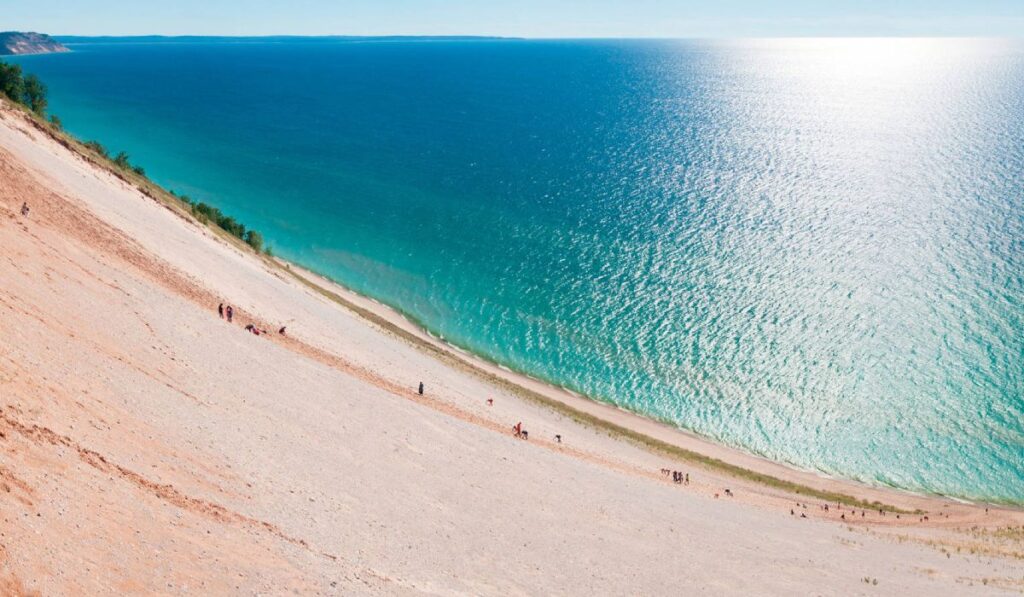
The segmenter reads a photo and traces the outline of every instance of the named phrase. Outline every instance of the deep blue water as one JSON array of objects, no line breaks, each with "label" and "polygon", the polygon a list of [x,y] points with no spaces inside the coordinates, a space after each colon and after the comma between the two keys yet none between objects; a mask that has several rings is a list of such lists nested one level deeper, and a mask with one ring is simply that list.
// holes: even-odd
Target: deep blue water
[{"label": "deep blue water", "polygon": [[528,41],[119,44],[76,45],[72,54],[18,58],[50,86],[52,109],[73,133],[128,153],[160,184],[211,203],[265,234],[276,251],[400,309],[446,339],[513,368],[782,462],[869,482],[972,498],[1024,502],[1024,43],[992,40],[781,40],[717,42],[635,41]]}]

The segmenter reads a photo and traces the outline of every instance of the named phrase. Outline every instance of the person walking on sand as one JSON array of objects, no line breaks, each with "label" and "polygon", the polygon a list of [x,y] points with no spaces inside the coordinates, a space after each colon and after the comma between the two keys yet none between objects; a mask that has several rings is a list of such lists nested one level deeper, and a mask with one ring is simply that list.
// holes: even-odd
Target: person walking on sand
[{"label": "person walking on sand", "polygon": [[226,312],[227,320],[230,324],[232,322],[233,316],[233,310],[232,306],[228,305],[226,308]]},{"label": "person walking on sand", "polygon": [[514,429],[515,437],[521,437],[522,431],[522,424],[521,422],[517,422],[513,429]]},{"label": "person walking on sand", "polygon": [[220,303],[218,307],[218,313],[220,318],[223,319],[224,317],[224,304]]},{"label": "person walking on sand", "polygon": [[418,394],[422,396],[424,393],[424,385],[422,381],[420,381],[418,387]]},{"label": "person walking on sand", "polygon": [[27,204],[27,202],[23,202],[23,204],[21,208],[21,215],[26,218],[29,214],[30,210]]}]

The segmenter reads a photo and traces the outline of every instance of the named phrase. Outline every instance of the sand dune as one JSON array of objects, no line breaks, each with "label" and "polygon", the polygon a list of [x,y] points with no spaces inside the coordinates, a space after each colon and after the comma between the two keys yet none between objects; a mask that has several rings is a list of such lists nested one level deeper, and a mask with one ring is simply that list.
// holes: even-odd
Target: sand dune
[{"label": "sand dune", "polygon": [[[16,111],[3,107],[0,137],[0,594],[246,593],[401,594],[1000,594],[1024,590],[1024,516],[1017,510],[978,507],[822,479],[728,450],[602,406],[580,401],[444,349],[378,306],[298,270],[321,287],[395,322],[374,324],[274,263],[251,254],[58,144]],[[521,395],[514,383],[632,429],[748,467],[921,514],[878,514],[795,495],[651,451]],[[287,324],[288,335],[253,336],[242,328],[249,323],[272,330]],[[664,468],[689,472],[691,485],[674,485],[660,472]],[[232,325],[217,316],[221,300],[237,309]],[[528,441],[513,438],[510,427],[520,420],[531,433]],[[23,200],[32,208],[27,218],[18,213]]]}]

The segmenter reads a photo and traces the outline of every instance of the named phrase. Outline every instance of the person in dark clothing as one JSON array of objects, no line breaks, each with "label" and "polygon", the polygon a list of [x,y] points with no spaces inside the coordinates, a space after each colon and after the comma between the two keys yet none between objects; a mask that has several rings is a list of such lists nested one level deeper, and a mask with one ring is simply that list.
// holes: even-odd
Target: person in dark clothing
[{"label": "person in dark clothing", "polygon": [[228,323],[232,322],[233,316],[233,310],[232,306],[228,305],[226,308],[226,312]]},{"label": "person in dark clothing", "polygon": [[424,386],[423,382],[419,382],[418,390],[418,394],[421,395],[425,394],[424,393]]},{"label": "person in dark clothing", "polygon": [[220,303],[218,307],[218,311],[219,317],[223,319],[224,317],[224,304]]},{"label": "person in dark clothing", "polygon": [[21,215],[26,218],[29,214],[30,210],[27,204],[27,202],[23,202],[23,204],[21,208]]}]

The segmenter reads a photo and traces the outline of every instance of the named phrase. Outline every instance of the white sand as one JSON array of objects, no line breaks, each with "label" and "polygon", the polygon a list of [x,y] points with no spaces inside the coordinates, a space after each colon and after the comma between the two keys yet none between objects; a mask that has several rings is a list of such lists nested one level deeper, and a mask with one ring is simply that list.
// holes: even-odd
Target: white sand
[{"label": "white sand", "polygon": [[[574,400],[573,405],[662,439],[778,476],[928,512],[928,523],[913,515],[838,518],[850,510],[822,512],[818,500],[790,515],[800,498],[652,453],[516,396],[364,320],[262,260],[182,217],[33,130],[20,115],[5,109],[0,129],[0,593],[39,591],[45,594],[296,592],[306,593],[573,594],[983,594],[1020,591],[1024,585],[1024,517],[1016,510],[993,511],[817,478],[729,450],[599,405]],[[254,320],[271,329],[287,324],[290,338],[254,337],[241,327]],[[691,486],[674,486],[658,473],[662,467],[690,472]],[[216,317],[218,299],[238,308],[233,327]],[[529,442],[512,438],[510,427],[520,420],[531,433]],[[536,386],[549,396],[571,402],[572,396]],[[33,208],[27,220],[17,213],[23,199]],[[425,400],[412,391],[421,379],[427,387]],[[993,529],[1010,525],[1019,530],[996,537]],[[737,496],[714,498],[729,486]]]}]

